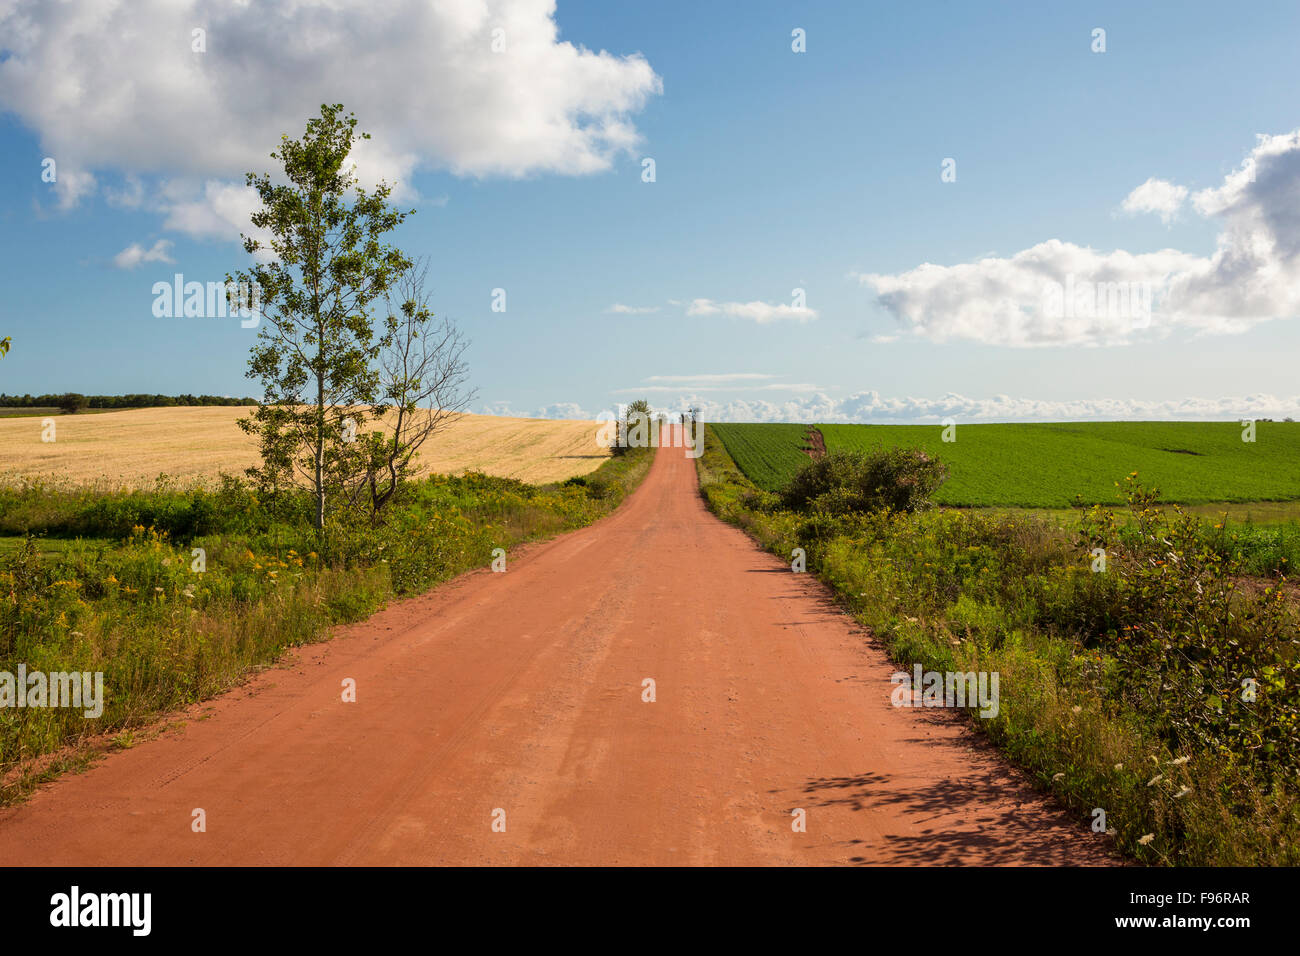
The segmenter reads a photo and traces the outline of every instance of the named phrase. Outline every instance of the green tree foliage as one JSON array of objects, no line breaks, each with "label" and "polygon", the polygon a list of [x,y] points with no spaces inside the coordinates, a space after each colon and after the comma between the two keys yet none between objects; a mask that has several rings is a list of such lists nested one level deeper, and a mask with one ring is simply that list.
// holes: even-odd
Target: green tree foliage
[{"label": "green tree foliage", "polygon": [[390,206],[391,186],[381,183],[371,192],[361,186],[348,160],[353,144],[369,135],[356,133],[357,119],[337,105],[323,105],[300,141],[284,137],[273,157],[283,166],[283,182],[249,172],[246,182],[258,192],[262,206],[252,217],[252,225],[270,235],[266,243],[245,235],[245,251],[271,259],[226,280],[257,291],[264,322],[249,362],[248,377],[262,381],[263,403],[240,426],[260,439],[262,464],[248,473],[265,488],[280,489],[304,477],[314,493],[316,529],[323,531],[330,502],[348,504],[364,489],[368,463],[363,443],[356,441],[382,386],[375,363],[387,340],[376,333],[372,313],[399,275],[412,266],[402,252],[382,239],[409,215]]},{"label": "green tree foliage", "polygon": [[74,414],[87,408],[89,403],[88,398],[84,395],[77,393],[67,393],[60,396],[57,404],[61,411],[67,414]]},{"label": "green tree foliage", "polygon": [[[98,409],[150,408],[182,406],[250,406],[258,404],[253,398],[234,398],[222,396],[185,394],[177,396],[157,394],[138,393],[125,395],[87,395],[87,407]],[[63,394],[20,395],[7,395],[0,392],[0,407],[23,408],[42,408],[59,407]]]},{"label": "green tree foliage", "polygon": [[616,455],[625,454],[633,441],[648,441],[649,431],[652,411],[649,401],[644,398],[631,402],[624,410],[624,417],[619,423],[619,440],[610,450]]},{"label": "green tree foliage", "polygon": [[1135,471],[1120,486],[1130,511],[1126,522],[1118,521],[1113,511],[1097,506],[1086,512],[1080,525],[1079,545],[1106,557],[1105,573],[1090,574],[1069,620],[1085,633],[1087,641],[1112,655],[1127,675],[1120,692],[1130,705],[1156,718],[1158,726],[1180,746],[1217,753],[1221,760],[1246,765],[1260,775],[1282,775],[1294,784],[1300,771],[1300,657],[1295,654],[1296,623],[1282,576],[1272,583],[1247,580],[1244,558],[1221,523],[1213,526],[1175,506],[1171,512],[1159,505],[1157,491],[1143,487]]},{"label": "green tree foliage", "polygon": [[833,452],[820,459],[813,460],[798,473],[780,493],[782,506],[790,509],[836,515],[885,510],[910,513],[929,506],[931,497],[947,477],[947,468],[943,463],[918,449],[888,448],[867,452]]}]

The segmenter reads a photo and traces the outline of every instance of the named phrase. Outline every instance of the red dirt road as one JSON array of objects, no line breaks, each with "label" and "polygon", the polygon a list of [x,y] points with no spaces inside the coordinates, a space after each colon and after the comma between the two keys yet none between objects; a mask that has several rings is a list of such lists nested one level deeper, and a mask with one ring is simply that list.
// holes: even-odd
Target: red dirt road
[{"label": "red dirt road", "polygon": [[[106,758],[84,774],[64,777],[0,816],[0,862],[11,865],[366,864],[1091,864],[1111,862],[1100,839],[1056,810],[950,712],[890,706],[892,664],[809,575],[799,575],[707,512],[697,493],[694,465],[678,448],[664,448],[640,489],[614,514],[589,527],[519,551],[504,574],[476,571],[300,651],[236,691],[191,711],[185,727]],[[356,679],[356,703],[341,701],[344,678]],[[806,833],[791,829],[794,809],[806,810]],[[643,703],[643,679],[655,680],[657,700]],[[206,813],[206,832],[191,831],[194,809]],[[492,829],[496,810],[504,811],[505,833]]]}]

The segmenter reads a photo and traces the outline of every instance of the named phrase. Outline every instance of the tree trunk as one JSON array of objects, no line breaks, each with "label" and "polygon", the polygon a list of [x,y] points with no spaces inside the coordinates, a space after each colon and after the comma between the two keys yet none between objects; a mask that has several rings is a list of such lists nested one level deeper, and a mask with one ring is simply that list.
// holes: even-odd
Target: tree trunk
[{"label": "tree trunk", "polygon": [[316,501],[315,527],[319,530],[323,530],[325,517],[324,449],[325,437],[324,400],[324,389],[322,376],[318,371],[317,378],[317,411],[314,474]]},{"label": "tree trunk", "polygon": [[325,516],[325,503],[326,495],[324,470],[325,436],[325,408],[323,358],[323,334],[318,317],[317,326],[321,344],[317,356],[316,381],[317,385],[314,459],[314,489],[316,500],[315,528],[323,532]]},{"label": "tree trunk", "polygon": [[318,349],[315,373],[317,386],[314,473],[316,504],[315,528],[323,533],[325,517],[325,502],[326,496],[324,468],[325,440],[325,398],[324,391],[326,332],[321,316],[319,285],[319,248],[317,240],[312,249],[312,280],[313,290],[312,305],[315,315]]}]

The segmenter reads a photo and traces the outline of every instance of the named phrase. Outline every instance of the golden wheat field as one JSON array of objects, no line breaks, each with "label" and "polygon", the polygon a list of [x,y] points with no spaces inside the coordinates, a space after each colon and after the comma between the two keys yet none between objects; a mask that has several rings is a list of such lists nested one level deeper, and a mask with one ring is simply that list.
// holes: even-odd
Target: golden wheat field
[{"label": "golden wheat field", "polygon": [[[221,471],[238,474],[257,461],[256,442],[237,427],[236,420],[249,414],[250,409],[234,407],[179,407],[136,409],[89,415],[53,415],[55,441],[42,441],[43,421],[41,417],[0,418],[0,481],[9,483],[32,478],[53,478],[60,481],[109,487],[150,487],[161,474],[174,478],[179,485],[211,484]],[[471,470],[541,484],[593,472],[610,453],[596,444],[597,422],[513,418],[465,414],[457,416],[425,444],[420,457],[421,472],[458,473]]]}]

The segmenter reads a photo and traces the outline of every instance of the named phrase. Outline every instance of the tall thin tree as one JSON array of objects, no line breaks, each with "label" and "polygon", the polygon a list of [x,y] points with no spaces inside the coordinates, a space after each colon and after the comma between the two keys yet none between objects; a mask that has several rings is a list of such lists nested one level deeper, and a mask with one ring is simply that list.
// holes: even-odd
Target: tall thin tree
[{"label": "tall thin tree", "polygon": [[282,165],[283,178],[249,172],[246,183],[256,190],[262,205],[251,217],[252,225],[270,235],[267,241],[245,235],[244,249],[260,261],[227,280],[233,297],[237,288],[254,290],[263,321],[246,376],[263,382],[263,401],[241,427],[260,438],[262,464],[247,471],[265,487],[280,488],[302,477],[314,492],[314,525],[323,531],[331,496],[342,496],[365,476],[365,457],[355,442],[380,389],[376,360],[385,343],[384,331],[376,332],[372,314],[398,276],[411,266],[407,257],[383,238],[409,215],[390,206],[391,186],[382,182],[370,192],[360,185],[349,157],[354,144],[369,135],[356,133],[357,118],[339,105],[322,105],[319,117],[310,119],[302,140],[283,139],[271,157]]}]

